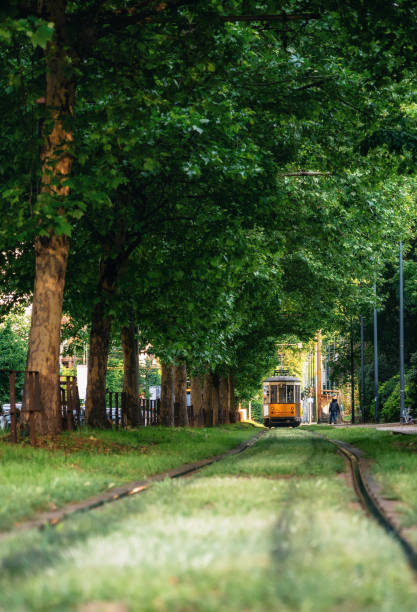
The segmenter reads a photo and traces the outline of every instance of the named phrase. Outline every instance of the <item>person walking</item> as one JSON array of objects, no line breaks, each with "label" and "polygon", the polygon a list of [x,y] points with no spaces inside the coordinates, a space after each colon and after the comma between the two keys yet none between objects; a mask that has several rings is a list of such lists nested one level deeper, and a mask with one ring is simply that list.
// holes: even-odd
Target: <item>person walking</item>
[{"label": "person walking", "polygon": [[333,396],[329,408],[329,423],[332,424],[332,421],[336,426],[337,420],[337,416],[339,412],[340,414],[340,408],[336,396]]},{"label": "person walking", "polygon": [[309,398],[304,395],[302,401],[302,423],[305,424],[309,424],[310,422],[310,407],[308,399]]}]

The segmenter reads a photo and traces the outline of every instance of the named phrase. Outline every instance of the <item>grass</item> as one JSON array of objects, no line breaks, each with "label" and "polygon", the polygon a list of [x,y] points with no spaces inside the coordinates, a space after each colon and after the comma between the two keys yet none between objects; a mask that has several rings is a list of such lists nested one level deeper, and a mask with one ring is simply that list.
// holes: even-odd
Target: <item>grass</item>
[{"label": "grass", "polygon": [[211,612],[225,610],[233,612],[270,610],[312,612],[415,611],[417,587],[396,543],[352,504],[354,496],[340,475],[342,464],[334,449],[325,442],[304,431],[271,431],[251,449],[207,468],[192,478],[158,483],[139,496],[123,500],[63,523],[56,528],[8,535],[0,551],[0,609],[10,611],[31,610],[128,611]]},{"label": "grass", "polygon": [[297,476],[303,477],[318,476],[327,476],[344,470],[344,463],[342,458],[335,453],[331,445],[316,437],[311,436],[307,438],[297,431],[281,430],[280,436],[269,436],[243,455],[214,465],[206,469],[205,473],[209,474],[214,473],[220,475],[224,473],[230,475],[245,475],[262,477]]},{"label": "grass", "polygon": [[0,530],[6,529],[40,511],[54,509],[72,501],[84,499],[122,483],[137,480],[191,462],[222,453],[253,436],[257,430],[253,426],[238,424],[213,428],[191,429],[152,427],[129,431],[123,430],[94,431],[88,430],[64,434],[40,448],[33,448],[26,444],[12,445],[0,438]]},{"label": "grass", "polygon": [[[409,527],[417,525],[417,436],[411,435],[401,435],[386,431],[382,431],[372,428],[340,428],[334,429],[315,426],[313,429],[328,437],[348,442],[362,450],[365,456],[371,460],[370,468],[372,474],[381,486],[381,493],[385,498],[400,502],[397,507],[397,514],[403,527]],[[417,533],[413,538],[417,545]]]}]

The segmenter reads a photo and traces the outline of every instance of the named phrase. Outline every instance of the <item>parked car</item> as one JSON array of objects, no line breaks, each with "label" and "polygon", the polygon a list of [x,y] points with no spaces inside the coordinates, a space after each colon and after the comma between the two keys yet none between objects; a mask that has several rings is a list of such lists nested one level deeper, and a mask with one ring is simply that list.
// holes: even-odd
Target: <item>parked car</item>
[{"label": "parked car", "polygon": [[[3,404],[0,409],[0,429],[6,429],[10,428],[11,422],[10,408],[10,404]],[[22,403],[16,403],[16,408],[19,414],[22,407]]]}]

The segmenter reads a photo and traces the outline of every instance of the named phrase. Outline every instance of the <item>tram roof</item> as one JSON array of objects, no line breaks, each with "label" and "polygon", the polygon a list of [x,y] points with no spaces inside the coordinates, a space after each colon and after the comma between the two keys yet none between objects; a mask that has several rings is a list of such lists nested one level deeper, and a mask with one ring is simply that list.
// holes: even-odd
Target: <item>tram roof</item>
[{"label": "tram roof", "polygon": [[263,382],[286,382],[301,383],[300,379],[294,376],[273,376],[269,378],[264,380]]}]

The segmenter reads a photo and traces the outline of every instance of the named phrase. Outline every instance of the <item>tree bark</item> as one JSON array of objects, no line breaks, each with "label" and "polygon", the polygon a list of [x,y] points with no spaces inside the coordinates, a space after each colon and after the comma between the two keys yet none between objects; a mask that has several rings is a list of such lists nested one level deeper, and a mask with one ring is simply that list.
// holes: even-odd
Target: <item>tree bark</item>
[{"label": "tree bark", "polygon": [[221,376],[219,380],[219,399],[220,405],[221,423],[226,424],[230,423],[229,411],[228,406],[228,392],[229,394],[228,385],[228,380],[225,376]]},{"label": "tree bark", "polygon": [[107,367],[110,343],[111,319],[107,312],[106,304],[103,299],[94,306],[92,317],[92,321],[90,337],[90,347],[88,363],[87,395],[86,402],[87,423],[91,426],[101,428],[108,427],[109,425],[106,413],[106,383]]},{"label": "tree bark", "polygon": [[174,410],[175,392],[174,385],[175,381],[174,366],[165,364],[161,364],[161,392],[160,415],[161,424],[168,427],[174,427]]},{"label": "tree bark", "polygon": [[[35,286],[32,310],[32,314],[27,361],[27,369],[39,372],[40,410],[35,419],[37,432],[43,435],[53,435],[59,432],[62,426],[59,387],[59,364],[60,338],[63,292],[65,283],[65,275],[68,253],[68,240],[61,236],[52,236],[48,238],[37,238],[35,242],[36,260]],[[29,390],[25,390],[25,398],[29,396]]]},{"label": "tree bark", "polygon": [[104,244],[103,249],[106,254],[100,263],[100,274],[96,294],[99,300],[93,308],[90,338],[90,348],[88,366],[86,409],[88,425],[101,428],[110,426],[106,413],[106,380],[110,341],[112,317],[109,313],[112,300],[117,287],[118,277],[124,261],[122,257],[115,259],[108,255],[108,251],[111,251],[111,244]]},{"label": "tree bark", "polygon": [[219,423],[220,409],[219,386],[219,380],[217,375],[212,374],[212,381],[211,400],[212,420],[213,426],[217,426]]},{"label": "tree bark", "polygon": [[138,344],[136,336],[136,329],[134,323],[130,322],[129,326],[122,326],[121,335],[124,359],[124,377],[123,390],[125,393],[125,403],[127,424],[131,426],[137,426],[140,421],[139,408],[139,374],[138,351]]},{"label": "tree bark", "polygon": [[233,376],[229,373],[228,380],[228,404],[229,418],[232,423],[236,422],[236,406],[234,390],[234,385]]},{"label": "tree bark", "polygon": [[203,406],[203,383],[201,375],[191,376],[191,403],[193,407],[194,413],[194,424],[199,427],[204,425]]},{"label": "tree bark", "polygon": [[189,424],[187,406],[187,388],[186,383],[187,381],[186,368],[185,364],[178,364],[174,366],[175,370],[175,402],[178,403],[179,409],[179,426],[188,426]]},{"label": "tree bark", "polygon": [[212,375],[211,371],[207,371],[204,377],[204,381],[202,402],[202,406],[204,418],[204,426],[212,426],[212,390],[213,384]]},{"label": "tree bark", "polygon": [[[35,279],[32,314],[27,361],[27,369],[39,372],[40,400],[41,413],[36,418],[37,433],[51,435],[61,431],[61,412],[59,392],[59,366],[60,332],[63,294],[69,249],[69,238],[58,234],[41,219],[43,229],[48,232],[48,236],[37,237],[35,241]],[[48,21],[55,22],[53,41],[46,46],[46,88],[45,101],[48,120],[43,133],[42,168],[41,187],[42,197],[63,203],[69,192],[65,182],[71,172],[72,158],[69,150],[73,140],[72,128],[68,126],[73,113],[75,86],[74,76],[69,59],[69,48],[66,33],[66,0],[47,0],[44,7]],[[65,216],[65,210],[63,206],[58,208],[58,214]]]}]

